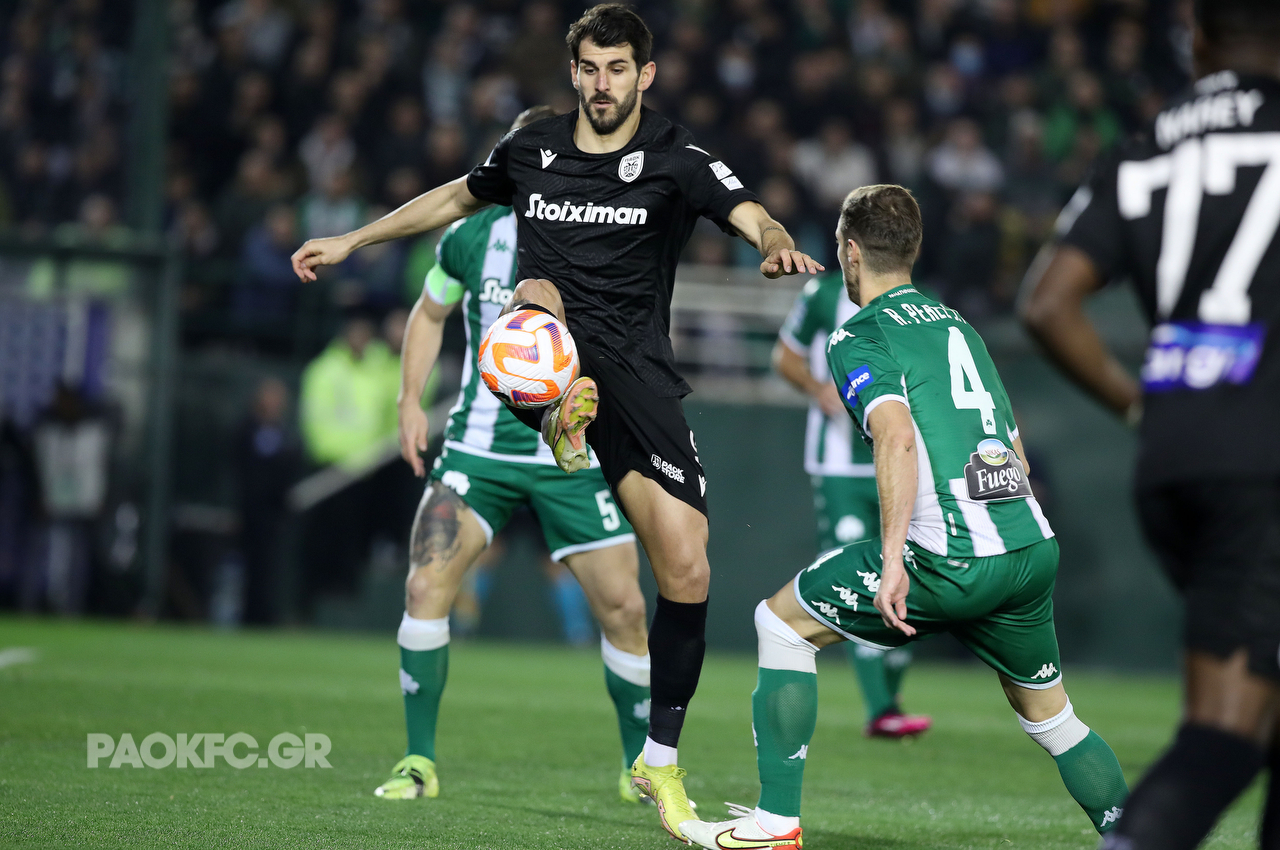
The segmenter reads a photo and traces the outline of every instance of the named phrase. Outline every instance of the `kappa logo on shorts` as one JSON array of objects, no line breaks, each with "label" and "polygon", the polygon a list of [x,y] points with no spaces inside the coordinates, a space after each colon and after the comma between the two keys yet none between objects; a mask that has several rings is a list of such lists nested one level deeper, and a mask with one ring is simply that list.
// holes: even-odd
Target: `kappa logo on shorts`
[{"label": "kappa logo on shorts", "polygon": [[1103,813],[1103,818],[1100,827],[1104,827],[1111,823],[1118,822],[1123,813],[1124,809],[1114,806],[1111,809]]},{"label": "kappa logo on shorts", "polygon": [[469,478],[465,473],[455,470],[448,470],[440,478],[440,483],[452,489],[460,496],[465,496],[470,488],[470,483]]},{"label": "kappa logo on shorts", "polygon": [[841,587],[833,585],[831,589],[835,590],[845,604],[849,606],[852,610],[856,611],[858,602],[856,592],[846,587]]},{"label": "kappa logo on shorts", "polygon": [[685,483],[685,479],[684,470],[662,459],[654,453],[651,457],[651,461],[655,469],[661,472],[669,478],[682,484]]},{"label": "kappa logo on shorts", "polygon": [[881,580],[874,572],[864,571],[857,571],[857,574],[862,578],[864,585],[869,592],[874,594],[877,593],[880,587]]},{"label": "kappa logo on shorts", "polygon": [[841,624],[838,614],[838,609],[834,606],[824,601],[815,601],[810,603],[821,613],[825,616],[832,619],[837,625]]},{"label": "kappa logo on shorts", "polygon": [[1043,678],[1048,680],[1059,672],[1053,663],[1043,664],[1039,671],[1031,676],[1030,678],[1035,679]]}]

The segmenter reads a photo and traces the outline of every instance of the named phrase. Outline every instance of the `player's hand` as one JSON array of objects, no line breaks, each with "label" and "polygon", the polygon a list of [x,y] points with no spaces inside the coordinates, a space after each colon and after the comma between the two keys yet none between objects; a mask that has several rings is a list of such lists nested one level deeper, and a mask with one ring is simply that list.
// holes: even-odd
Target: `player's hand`
[{"label": "player's hand", "polygon": [[314,269],[319,266],[339,264],[352,252],[344,236],[307,240],[291,257],[293,270],[302,281],[316,281],[317,277]]},{"label": "player's hand", "polygon": [[914,636],[917,630],[905,622],[907,611],[906,601],[910,586],[910,580],[900,556],[894,559],[883,557],[883,569],[879,588],[874,599],[874,605],[886,625],[902,632],[908,636]]},{"label": "player's hand", "polygon": [[784,275],[803,274],[816,274],[826,268],[808,255],[793,249],[782,248],[772,252],[766,256],[760,265],[760,272],[769,279],[775,279]]},{"label": "player's hand", "polygon": [[425,464],[420,453],[426,451],[429,431],[427,415],[417,403],[409,402],[399,406],[399,438],[402,457],[412,468],[415,476],[420,478],[425,476]]},{"label": "player's hand", "polygon": [[821,389],[814,395],[814,399],[822,411],[829,417],[838,417],[843,413],[844,405],[839,391],[834,383],[828,382],[821,385]]}]

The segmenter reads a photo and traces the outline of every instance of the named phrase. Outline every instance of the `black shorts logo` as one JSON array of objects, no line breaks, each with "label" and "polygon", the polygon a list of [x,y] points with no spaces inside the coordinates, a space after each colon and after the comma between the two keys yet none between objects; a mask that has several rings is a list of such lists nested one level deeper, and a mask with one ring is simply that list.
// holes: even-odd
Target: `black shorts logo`
[{"label": "black shorts logo", "polygon": [[969,497],[972,501],[990,501],[1029,497],[1033,495],[1022,461],[999,440],[994,438],[981,441],[963,470]]}]

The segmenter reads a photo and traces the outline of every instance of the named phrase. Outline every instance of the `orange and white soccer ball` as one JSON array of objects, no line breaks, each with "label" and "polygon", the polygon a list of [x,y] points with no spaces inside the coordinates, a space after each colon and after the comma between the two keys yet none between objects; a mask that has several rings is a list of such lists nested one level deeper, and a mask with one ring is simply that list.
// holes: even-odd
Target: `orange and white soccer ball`
[{"label": "orange and white soccer ball", "polygon": [[488,389],[515,407],[536,408],[553,403],[559,399],[579,375],[579,357],[571,335],[566,326],[555,317],[541,311],[525,309],[502,316],[487,331],[477,353],[481,377]]}]

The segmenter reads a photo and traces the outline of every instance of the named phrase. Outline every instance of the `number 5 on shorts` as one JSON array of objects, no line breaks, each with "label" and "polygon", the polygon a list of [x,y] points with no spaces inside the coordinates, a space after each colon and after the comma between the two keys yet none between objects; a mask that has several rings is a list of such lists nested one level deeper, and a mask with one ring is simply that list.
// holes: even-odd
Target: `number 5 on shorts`
[{"label": "number 5 on shorts", "polygon": [[621,526],[621,520],[616,506],[612,500],[610,491],[606,489],[595,493],[595,498],[602,517],[602,525],[605,531],[617,531]]}]

